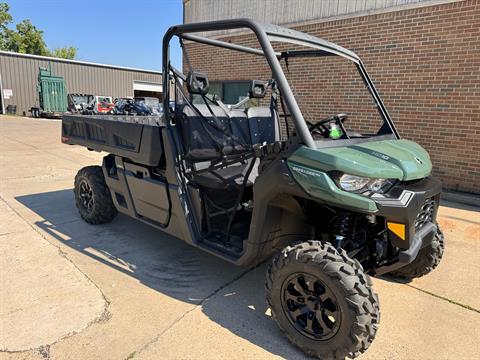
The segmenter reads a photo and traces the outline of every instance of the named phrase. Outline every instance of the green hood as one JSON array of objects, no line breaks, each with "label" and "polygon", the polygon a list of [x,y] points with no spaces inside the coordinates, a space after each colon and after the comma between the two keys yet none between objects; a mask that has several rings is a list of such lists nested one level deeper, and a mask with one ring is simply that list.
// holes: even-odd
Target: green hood
[{"label": "green hood", "polygon": [[381,141],[374,141],[341,147],[318,149],[313,149],[306,147],[301,147],[289,157],[288,162],[294,163],[318,170],[323,171],[330,171],[335,170],[354,175],[375,178],[393,178],[406,181],[418,179],[426,177],[431,173],[432,165],[428,153],[419,145],[414,142],[407,140],[385,140]]}]

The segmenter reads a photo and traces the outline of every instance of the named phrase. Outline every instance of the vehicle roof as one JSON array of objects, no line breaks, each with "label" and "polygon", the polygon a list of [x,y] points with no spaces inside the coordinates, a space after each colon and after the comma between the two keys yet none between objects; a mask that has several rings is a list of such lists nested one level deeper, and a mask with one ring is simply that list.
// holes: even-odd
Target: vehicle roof
[{"label": "vehicle roof", "polygon": [[360,59],[356,53],[341,46],[332,42],[323,39],[309,34],[288,28],[268,23],[264,23],[256,22],[259,27],[260,27],[269,35],[279,36],[283,38],[294,40],[298,40],[306,42],[313,45],[317,45],[326,48],[331,51],[351,58],[355,60],[360,61]]},{"label": "vehicle roof", "polygon": [[[177,33],[183,34],[187,33],[206,32],[221,30],[249,28],[255,32],[262,32],[266,34],[271,42],[278,41],[284,41],[305,46],[315,47],[319,47],[334,54],[345,57],[357,63],[361,61],[357,54],[339,45],[315,36],[302,32],[281,26],[268,23],[264,23],[246,18],[241,18],[237,19],[233,19],[184,24],[175,26],[170,29]],[[195,36],[190,37],[199,39],[202,37]],[[219,47],[222,41],[216,41]]]}]

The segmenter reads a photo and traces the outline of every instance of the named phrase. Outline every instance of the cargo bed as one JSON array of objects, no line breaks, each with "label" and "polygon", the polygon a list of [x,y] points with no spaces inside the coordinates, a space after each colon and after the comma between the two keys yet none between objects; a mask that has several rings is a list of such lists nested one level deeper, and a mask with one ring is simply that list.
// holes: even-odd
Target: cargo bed
[{"label": "cargo bed", "polygon": [[161,130],[165,125],[163,116],[138,116],[116,115],[64,115],[62,118],[62,142],[66,144],[72,144],[84,146],[91,150],[102,151],[124,157],[145,165],[157,166],[162,156],[163,150],[161,135]]}]

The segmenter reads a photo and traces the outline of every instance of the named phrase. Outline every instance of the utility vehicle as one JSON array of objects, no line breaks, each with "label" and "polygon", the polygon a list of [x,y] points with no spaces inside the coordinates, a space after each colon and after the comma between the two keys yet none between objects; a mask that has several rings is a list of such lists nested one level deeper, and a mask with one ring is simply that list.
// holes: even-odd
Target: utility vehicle
[{"label": "utility vehicle", "polygon": [[152,115],[152,110],[146,105],[144,101],[140,101],[136,99],[130,98],[117,98],[114,103],[115,105],[111,112],[112,114],[121,115]]},{"label": "utility vehicle", "polygon": [[87,94],[68,94],[67,99],[67,110],[72,113],[80,113],[84,112],[87,108],[89,103],[93,101],[94,97],[93,95]]},{"label": "utility vehicle", "polygon": [[94,96],[93,98],[87,106],[83,113],[89,115],[106,113],[110,113],[114,107],[114,105],[112,97],[106,96]]},{"label": "utility vehicle", "polygon": [[[391,274],[409,279],[427,274],[438,265],[443,254],[444,238],[436,222],[441,185],[431,174],[432,166],[427,152],[414,142],[401,139],[362,62],[356,54],[335,44],[297,31],[244,19],[173,26],[163,38],[163,116],[68,115],[63,117],[62,141],[109,153],[101,165],[82,168],[75,178],[75,201],[81,216],[87,223],[98,224],[112,220],[119,211],[237,265],[253,266],[273,257],[266,275],[266,297],[272,316],[291,342],[308,354],[322,359],[354,357],[366,350],[374,339],[380,319],[379,303],[368,275]],[[297,58],[315,58],[328,56],[352,63],[374,105],[381,125],[376,131],[360,133],[349,129],[349,117],[342,108],[325,118],[306,118],[281,65]],[[188,56],[188,45],[195,43],[253,55],[266,62],[271,72],[263,79],[251,81],[249,98],[254,105],[244,110],[240,104],[227,106],[217,97],[209,96],[209,75],[193,68]],[[193,34],[232,29],[250,29],[260,46],[256,48]],[[189,73],[185,76],[170,64],[169,45],[174,36],[179,38],[185,51],[184,58]],[[302,67],[303,71],[313,73],[313,69]],[[281,51],[274,48],[274,44],[280,44]]]}]

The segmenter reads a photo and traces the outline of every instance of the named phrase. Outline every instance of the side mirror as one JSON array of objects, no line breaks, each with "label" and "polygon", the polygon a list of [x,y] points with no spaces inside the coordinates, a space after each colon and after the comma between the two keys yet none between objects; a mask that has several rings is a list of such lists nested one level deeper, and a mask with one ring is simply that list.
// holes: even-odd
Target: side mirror
[{"label": "side mirror", "polygon": [[188,73],[186,83],[188,92],[192,94],[207,94],[209,89],[209,82],[206,74],[194,71],[192,71]]},{"label": "side mirror", "polygon": [[249,93],[249,97],[252,98],[264,98],[266,94],[267,84],[266,82],[259,80],[253,80],[251,86],[250,92]]}]

